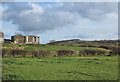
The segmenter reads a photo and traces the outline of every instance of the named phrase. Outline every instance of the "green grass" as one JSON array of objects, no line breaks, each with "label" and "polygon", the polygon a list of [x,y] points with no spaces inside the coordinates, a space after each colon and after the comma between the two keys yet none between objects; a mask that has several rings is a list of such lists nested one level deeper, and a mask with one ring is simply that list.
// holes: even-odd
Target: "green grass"
[{"label": "green grass", "polygon": [[78,51],[86,49],[92,49],[103,50],[108,51],[108,50],[100,48],[86,47],[79,47],[65,46],[58,46],[44,45],[26,45],[24,49],[29,50],[46,50],[50,51],[63,50],[71,50]]},{"label": "green grass", "polygon": [[20,46],[17,44],[10,43],[12,44],[8,43],[2,43],[2,47],[11,48],[18,48]]},{"label": "green grass", "polygon": [[3,69],[3,79],[10,80],[114,80],[118,79],[118,56],[114,56],[110,57],[106,56],[90,56],[82,57],[74,56],[68,57],[68,56],[66,57],[35,57],[37,58],[28,57],[22,58],[24,57],[16,58],[9,58],[7,57],[2,59]]},{"label": "green grass", "polygon": [[72,50],[76,53],[73,55],[78,55],[78,52],[82,50],[88,49],[93,50],[91,49],[98,50],[105,51],[107,56],[108,53],[109,55],[109,50],[101,48],[89,47],[84,47],[70,46],[59,46],[45,45],[40,45],[42,44],[38,45],[23,45],[20,46],[17,44],[10,43],[12,44],[7,43],[3,43],[2,46],[3,48],[12,49],[19,49],[30,50],[34,51],[33,50],[37,51],[35,50],[49,51],[53,54],[56,54],[56,51],[59,50]]},{"label": "green grass", "polygon": [[[55,51],[56,52],[58,50],[72,50],[76,52],[77,51],[79,51],[87,49],[93,50],[91,49],[96,50],[101,50],[106,52],[106,54],[109,54],[109,50],[101,48],[89,47],[79,47],[75,46],[77,47],[69,46],[58,46],[44,45],[25,45],[25,48],[23,49],[28,50],[40,50],[51,51]],[[76,55],[77,55],[77,54],[76,53]]]},{"label": "green grass", "polygon": [[[108,50],[100,48],[88,47],[80,47],[74,46],[76,47],[70,46],[58,46],[44,45],[22,45],[21,47],[26,50],[45,50],[50,51],[63,50],[71,50],[78,51],[86,49],[92,49],[103,50],[108,51]],[[15,44],[11,43],[12,44],[7,43],[3,43],[2,46],[3,47],[10,48],[14,48],[12,49],[16,48],[20,48],[18,44]]]}]

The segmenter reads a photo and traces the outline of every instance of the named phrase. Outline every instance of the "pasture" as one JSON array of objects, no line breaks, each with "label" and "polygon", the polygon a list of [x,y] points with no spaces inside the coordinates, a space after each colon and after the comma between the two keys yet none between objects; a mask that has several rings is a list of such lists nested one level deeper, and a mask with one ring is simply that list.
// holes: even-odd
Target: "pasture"
[{"label": "pasture", "polygon": [[2,75],[3,80],[117,80],[118,78],[118,57],[117,55],[115,56],[79,56],[69,56],[53,57],[49,56],[45,57],[18,57],[14,58],[12,57],[3,57],[2,60]]}]

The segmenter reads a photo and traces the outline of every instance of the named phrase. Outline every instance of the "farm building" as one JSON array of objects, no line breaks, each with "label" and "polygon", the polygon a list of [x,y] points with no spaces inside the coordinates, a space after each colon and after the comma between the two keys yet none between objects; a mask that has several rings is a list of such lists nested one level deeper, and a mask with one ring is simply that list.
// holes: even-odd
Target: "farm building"
[{"label": "farm building", "polygon": [[16,44],[39,44],[39,37],[37,36],[32,35],[26,36],[24,36],[20,34],[16,35],[11,37],[13,43],[14,42]]},{"label": "farm building", "polygon": [[32,35],[28,36],[25,36],[25,44],[39,44],[39,37],[37,36]]},{"label": "farm building", "polygon": [[24,36],[20,34],[16,35],[11,37],[12,42],[14,42],[16,44],[24,44],[25,42],[25,36]]},{"label": "farm building", "polygon": [[0,43],[3,42],[4,42],[4,33],[0,32]]}]

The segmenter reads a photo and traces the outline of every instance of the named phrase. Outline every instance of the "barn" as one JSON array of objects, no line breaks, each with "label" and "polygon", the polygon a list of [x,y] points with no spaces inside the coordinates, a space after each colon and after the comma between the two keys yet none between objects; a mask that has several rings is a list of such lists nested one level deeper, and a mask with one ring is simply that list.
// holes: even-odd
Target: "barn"
[{"label": "barn", "polygon": [[25,36],[24,36],[20,34],[16,35],[11,37],[12,42],[14,42],[16,44],[24,44],[25,42]]},{"label": "barn", "polygon": [[37,36],[32,35],[24,36],[20,34],[16,35],[11,37],[12,42],[14,42],[16,44],[39,44],[39,37]]},{"label": "barn", "polygon": [[25,44],[39,44],[39,37],[38,36],[30,35],[29,36],[25,36]]}]

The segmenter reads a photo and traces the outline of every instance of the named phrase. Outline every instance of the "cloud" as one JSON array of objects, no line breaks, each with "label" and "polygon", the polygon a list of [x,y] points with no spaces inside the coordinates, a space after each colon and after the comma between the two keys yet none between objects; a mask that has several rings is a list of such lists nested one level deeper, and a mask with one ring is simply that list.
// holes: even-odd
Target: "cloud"
[{"label": "cloud", "polygon": [[17,0],[0,0],[0,3],[4,4],[7,3],[11,2],[15,2]]},{"label": "cloud", "polygon": [[110,33],[112,34],[107,33],[109,34],[105,33],[103,34],[97,34],[91,35],[93,34],[90,35],[86,34],[88,35],[83,34],[73,35],[75,36],[71,35],[72,36],[68,35],[70,36],[64,36],[64,38],[74,38],[72,39],[77,38],[83,40],[101,40],[106,39],[104,40],[113,39],[118,39],[118,35],[116,34]]},{"label": "cloud", "polygon": [[77,33],[75,34],[71,34],[63,36],[63,38],[75,38],[82,39],[86,39],[87,38],[88,39],[94,36],[92,35],[86,35],[88,34],[84,35],[86,34]]},{"label": "cloud", "polygon": [[[117,13],[117,11],[116,7],[117,7],[116,3],[86,3],[80,2],[74,3],[70,2],[66,3],[68,2],[64,3],[57,3],[53,5],[49,4],[49,5],[42,6],[34,3],[5,3],[7,4],[7,8],[4,9],[3,14],[3,20],[8,21],[13,21],[11,22],[17,26],[18,26],[18,30],[24,32],[36,32],[41,33],[46,31],[64,27],[70,24],[71,25],[76,24],[77,21],[80,21],[80,18],[89,19],[87,20],[94,21],[103,21],[109,13]],[[69,30],[69,27],[68,28]]]},{"label": "cloud", "polygon": [[82,16],[82,17],[87,18],[92,20],[96,20],[94,21],[99,20],[103,20],[106,14],[108,13],[112,13],[113,12],[117,13],[117,3],[113,3],[107,2],[108,3],[102,2],[104,3],[100,2],[92,2],[94,3],[90,2],[92,3],[88,2],[79,2],[75,3],[63,3],[62,8],[61,6],[55,7],[53,7],[57,10],[62,10],[67,11],[72,13],[75,12]]}]

